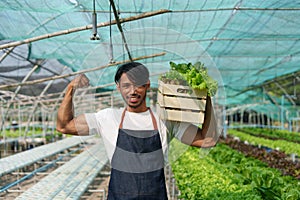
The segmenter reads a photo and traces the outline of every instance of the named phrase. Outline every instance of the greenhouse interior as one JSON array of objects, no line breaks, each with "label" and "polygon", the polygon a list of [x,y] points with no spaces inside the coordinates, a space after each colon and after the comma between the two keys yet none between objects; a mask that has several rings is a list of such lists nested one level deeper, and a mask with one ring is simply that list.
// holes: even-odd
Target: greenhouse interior
[{"label": "greenhouse interior", "polygon": [[[167,199],[205,200],[218,199],[251,199],[300,200],[300,2],[292,0],[279,1],[271,0],[227,0],[148,1],[136,0],[129,1],[77,0],[1,0],[0,5],[0,122],[0,199],[112,199],[109,189],[113,168],[106,152],[103,135],[74,136],[68,133],[64,134],[57,129],[58,112],[68,92],[68,84],[84,74],[90,85],[72,91],[71,113],[73,117],[109,109],[122,109],[129,106],[114,78],[117,70],[125,63],[140,62],[148,69],[150,84],[143,101],[156,113],[161,122],[184,125],[188,123],[205,130],[204,123],[210,98],[217,126],[213,136],[215,143],[210,147],[181,144],[180,139],[168,141],[168,162],[163,166]],[[182,89],[187,96],[166,95],[162,93],[163,76],[178,84],[177,77],[184,77],[187,89]],[[190,76],[192,69],[199,78],[203,72],[207,78],[201,78],[205,83],[205,97],[191,97],[190,92],[196,90],[188,83],[196,84],[196,79]],[[199,101],[204,103],[204,110],[196,111],[193,104]],[[186,74],[176,71],[178,68],[187,70]],[[133,85],[136,90],[142,86]],[[204,135],[203,143],[209,137]]]}]

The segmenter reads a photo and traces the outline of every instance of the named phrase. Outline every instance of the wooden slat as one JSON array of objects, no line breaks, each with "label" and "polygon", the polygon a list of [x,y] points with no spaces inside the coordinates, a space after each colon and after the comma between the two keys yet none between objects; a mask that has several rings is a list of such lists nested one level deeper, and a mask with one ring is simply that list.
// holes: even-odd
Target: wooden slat
[{"label": "wooden slat", "polygon": [[203,124],[204,120],[204,113],[200,111],[199,112],[183,111],[169,109],[163,108],[161,108],[158,104],[157,108],[157,112],[160,118],[164,120],[176,121],[194,123],[199,124]]},{"label": "wooden slat", "polygon": [[164,120],[176,121],[193,123],[202,124],[204,120],[205,110],[206,105],[207,91],[205,90],[195,90],[188,86],[166,84],[160,81],[159,83],[157,101],[158,101],[157,108],[157,112],[160,118]]},{"label": "wooden slat", "polygon": [[161,94],[163,93],[158,93],[157,100],[160,106],[163,107],[173,108],[184,109],[188,109],[201,111],[205,111],[206,100],[204,99],[197,99],[181,97],[172,96],[168,96]]},{"label": "wooden slat", "polygon": [[207,93],[207,91],[205,90],[195,90],[188,86],[176,85],[170,84],[166,84],[160,81],[159,80],[159,85],[158,89],[162,94],[166,95],[170,95],[186,97],[198,98],[202,98],[206,99]]}]

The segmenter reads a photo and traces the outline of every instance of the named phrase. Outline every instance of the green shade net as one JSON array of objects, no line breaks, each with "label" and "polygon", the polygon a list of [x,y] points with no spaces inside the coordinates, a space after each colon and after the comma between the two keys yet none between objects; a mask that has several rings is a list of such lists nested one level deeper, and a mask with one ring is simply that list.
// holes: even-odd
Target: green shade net
[{"label": "green shade net", "polygon": [[[299,60],[300,44],[300,5],[298,1],[291,0],[281,1],[274,0],[262,1],[254,0],[242,1],[238,0],[218,1],[181,0],[157,1],[136,1],[114,1],[120,14],[120,18],[124,18],[137,15],[141,13],[166,9],[173,11],[166,13],[124,23],[122,26],[132,58],[163,52],[167,53],[163,56],[140,60],[148,66],[151,74],[152,87],[157,87],[157,79],[160,74],[169,70],[169,60],[177,63],[203,61],[210,73],[220,84],[219,103],[226,106],[235,106],[239,104],[266,104],[264,94],[253,95],[265,82],[300,70]],[[18,41],[60,31],[88,25],[92,22],[93,1],[83,0],[33,0],[29,1],[21,0],[1,0],[0,5],[0,41]],[[124,46],[124,42],[116,25],[98,28],[98,33],[101,39],[93,41],[89,39],[92,34],[91,30],[69,33],[58,36],[36,41],[30,44],[30,52],[27,59],[31,60],[40,59],[55,59],[73,71],[79,71],[109,64],[110,60],[121,61],[128,59],[128,55]],[[91,83],[96,86],[113,83],[113,75],[117,66],[110,67],[88,73]],[[115,19],[110,9],[109,1],[96,0],[97,22],[109,22],[110,18]],[[292,116],[296,113],[297,109],[292,109]],[[114,89],[114,86],[107,86],[107,89]],[[274,106],[274,102],[269,101],[270,106]],[[266,113],[269,109],[261,109]],[[9,50],[5,48],[2,53]]]}]

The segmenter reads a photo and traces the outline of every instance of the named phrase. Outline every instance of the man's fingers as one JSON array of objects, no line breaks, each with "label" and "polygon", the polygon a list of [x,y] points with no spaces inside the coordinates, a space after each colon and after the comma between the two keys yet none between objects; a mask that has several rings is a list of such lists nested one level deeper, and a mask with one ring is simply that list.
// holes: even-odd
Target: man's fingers
[{"label": "man's fingers", "polygon": [[73,79],[74,82],[73,87],[77,88],[81,88],[84,87],[89,86],[89,79],[85,76],[87,75],[81,74],[79,76],[75,77],[74,81]]},{"label": "man's fingers", "polygon": [[80,86],[83,87],[90,85],[89,84],[89,79],[85,76],[87,75],[81,74],[80,75]]}]

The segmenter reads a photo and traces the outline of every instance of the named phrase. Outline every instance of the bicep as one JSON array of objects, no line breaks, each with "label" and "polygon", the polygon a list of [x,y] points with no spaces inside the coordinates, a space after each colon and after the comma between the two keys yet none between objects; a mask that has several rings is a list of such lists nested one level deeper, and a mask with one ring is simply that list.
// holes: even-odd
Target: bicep
[{"label": "bicep", "polygon": [[78,135],[89,135],[89,128],[86,118],[84,114],[82,114],[78,116],[71,121],[73,121],[72,128],[77,134]]},{"label": "bicep", "polygon": [[181,139],[181,142],[188,145],[192,145],[194,146],[193,144],[198,141],[203,139],[201,135],[201,129],[196,126],[192,124],[190,124],[183,132]]},{"label": "bicep", "polygon": [[68,122],[65,126],[61,127],[62,126],[58,127],[57,126],[57,130],[62,133],[66,134],[75,135],[88,135],[89,133],[89,128],[86,120],[84,114],[83,114],[74,118]]}]

